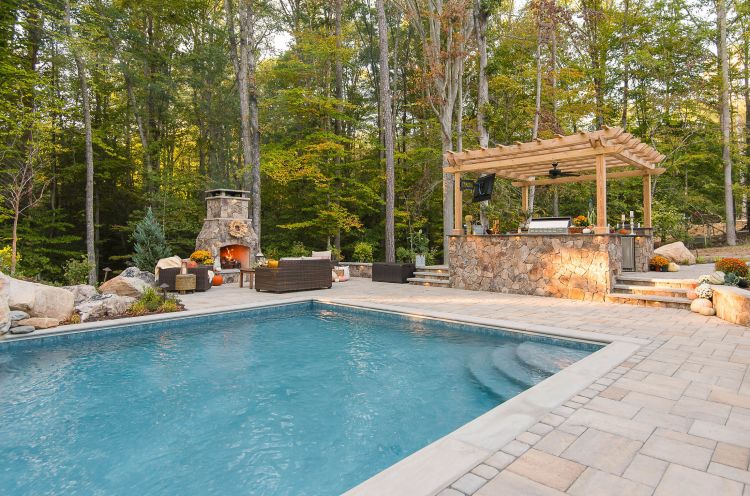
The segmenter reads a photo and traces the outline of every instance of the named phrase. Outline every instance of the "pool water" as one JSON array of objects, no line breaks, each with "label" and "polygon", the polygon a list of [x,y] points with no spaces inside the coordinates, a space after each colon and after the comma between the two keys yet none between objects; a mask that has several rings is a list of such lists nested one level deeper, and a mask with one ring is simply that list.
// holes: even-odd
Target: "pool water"
[{"label": "pool water", "polygon": [[0,482],[1,494],[278,495],[331,495],[341,493],[595,350],[597,346],[529,336],[343,307],[307,303],[260,311],[250,311],[217,317],[198,317],[113,331],[4,344],[0,350]]}]

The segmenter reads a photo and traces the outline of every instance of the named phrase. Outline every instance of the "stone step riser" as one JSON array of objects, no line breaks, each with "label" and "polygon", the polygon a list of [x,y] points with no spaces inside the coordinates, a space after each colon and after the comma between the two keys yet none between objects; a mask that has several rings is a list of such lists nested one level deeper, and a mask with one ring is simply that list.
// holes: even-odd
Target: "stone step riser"
[{"label": "stone step riser", "polygon": [[690,300],[682,299],[683,301],[663,301],[659,299],[659,297],[650,298],[646,297],[636,298],[628,298],[626,295],[614,294],[606,295],[605,301],[613,303],[623,304],[627,304],[646,307],[667,308],[690,310]]},{"label": "stone step riser", "polygon": [[634,286],[652,287],[659,288],[689,289],[693,288],[694,283],[690,282],[678,282],[665,280],[663,281],[651,281],[635,279],[630,279],[626,277],[618,277],[616,280],[618,284]]},{"label": "stone step riser", "polygon": [[665,288],[646,286],[635,286],[631,285],[629,286],[615,285],[613,289],[613,293],[624,294],[631,294],[651,296],[657,296],[681,298],[685,298],[687,290],[679,288]]}]

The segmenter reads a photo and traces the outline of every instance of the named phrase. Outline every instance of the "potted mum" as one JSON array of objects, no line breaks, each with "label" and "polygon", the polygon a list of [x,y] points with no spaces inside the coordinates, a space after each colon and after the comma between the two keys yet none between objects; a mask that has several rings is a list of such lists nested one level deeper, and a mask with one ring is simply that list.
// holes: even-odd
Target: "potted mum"
[{"label": "potted mum", "polygon": [[579,234],[583,233],[584,228],[588,228],[589,224],[587,216],[582,215],[578,215],[580,216],[575,217],[572,222],[573,226],[568,228],[568,232],[572,234]]},{"label": "potted mum", "polygon": [[666,272],[669,265],[669,260],[662,256],[656,255],[650,259],[649,264],[649,270]]}]

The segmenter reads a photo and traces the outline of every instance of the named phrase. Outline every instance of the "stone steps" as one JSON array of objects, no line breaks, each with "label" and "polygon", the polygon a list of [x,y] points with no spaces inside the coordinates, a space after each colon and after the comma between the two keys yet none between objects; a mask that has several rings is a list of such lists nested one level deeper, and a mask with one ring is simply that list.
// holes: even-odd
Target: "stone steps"
[{"label": "stone steps", "polygon": [[657,278],[639,275],[621,275],[617,277],[611,293],[607,294],[605,299],[610,302],[630,304],[640,306],[686,309],[690,308],[691,300],[686,297],[688,290],[694,287],[695,281],[688,279],[675,279]]},{"label": "stone steps", "polygon": [[421,267],[416,270],[413,277],[408,279],[410,285],[450,287],[450,275],[448,270],[448,266],[442,265]]}]

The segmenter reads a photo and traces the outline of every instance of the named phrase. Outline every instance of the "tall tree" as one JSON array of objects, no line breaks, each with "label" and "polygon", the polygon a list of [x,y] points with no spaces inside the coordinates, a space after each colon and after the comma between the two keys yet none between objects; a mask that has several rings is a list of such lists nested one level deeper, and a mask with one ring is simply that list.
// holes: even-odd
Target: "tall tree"
[{"label": "tall tree", "polygon": [[720,71],[720,121],[722,140],[722,160],[724,171],[724,194],[726,229],[726,243],[731,246],[736,245],[736,234],[733,189],[731,143],[730,86],[729,56],[727,46],[727,21],[726,0],[717,0],[716,4],[717,10],[717,22],[718,26],[717,49]]},{"label": "tall tree", "polygon": [[385,149],[386,171],[386,200],[385,223],[385,254],[386,262],[391,263],[395,262],[395,226],[394,219],[395,197],[395,177],[394,154],[393,121],[390,81],[388,30],[384,4],[384,0],[376,0],[378,24],[379,50],[379,64],[380,101],[382,120],[383,141]]},{"label": "tall tree", "polygon": [[85,134],[85,154],[86,170],[85,193],[86,243],[87,259],[90,267],[88,278],[89,284],[93,285],[97,284],[97,260],[95,248],[94,192],[94,167],[90,96],[85,63],[72,29],[70,0],[66,0],[64,5],[65,11],[65,27],[70,43],[70,50],[74,59],[78,77],[81,96]]}]

